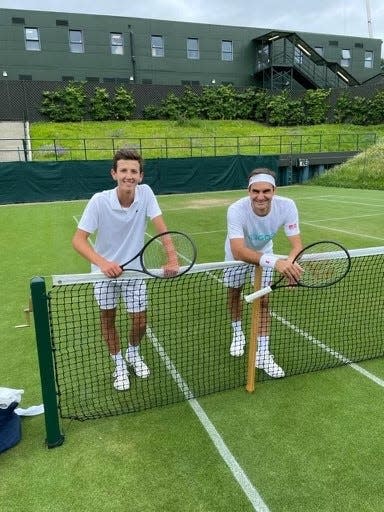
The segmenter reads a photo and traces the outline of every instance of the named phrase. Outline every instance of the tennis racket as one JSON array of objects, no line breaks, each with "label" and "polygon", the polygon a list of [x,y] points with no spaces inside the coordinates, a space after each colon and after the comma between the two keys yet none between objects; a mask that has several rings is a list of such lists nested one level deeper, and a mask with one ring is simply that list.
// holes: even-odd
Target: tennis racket
[{"label": "tennis racket", "polygon": [[174,231],[168,231],[159,234],[150,239],[143,247],[138,254],[121,266],[122,271],[133,270],[142,272],[154,277],[167,278],[180,276],[189,271],[196,261],[197,251],[194,242],[185,233]]},{"label": "tennis racket", "polygon": [[297,262],[303,270],[299,280],[294,284],[281,284],[286,276],[281,276],[271,285],[261,289],[244,297],[247,302],[251,302],[269,293],[278,288],[297,286],[312,288],[321,288],[331,286],[343,279],[349,271],[351,266],[351,259],[347,250],[339,243],[332,241],[320,241],[311,244],[302,249],[299,254],[295,257],[294,262]]}]

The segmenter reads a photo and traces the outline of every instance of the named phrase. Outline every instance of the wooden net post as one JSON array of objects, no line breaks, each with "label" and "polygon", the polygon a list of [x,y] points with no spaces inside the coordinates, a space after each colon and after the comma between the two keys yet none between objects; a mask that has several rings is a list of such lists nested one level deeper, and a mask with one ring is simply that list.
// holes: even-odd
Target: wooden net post
[{"label": "wooden net post", "polygon": [[[260,299],[258,299],[253,301],[252,305],[251,320],[250,336],[249,340],[248,361],[247,377],[246,390],[249,392],[253,392],[255,387],[255,362],[257,350],[257,337],[259,332],[260,318]],[[255,266],[254,287],[254,291],[261,289],[262,269],[259,265]]]}]

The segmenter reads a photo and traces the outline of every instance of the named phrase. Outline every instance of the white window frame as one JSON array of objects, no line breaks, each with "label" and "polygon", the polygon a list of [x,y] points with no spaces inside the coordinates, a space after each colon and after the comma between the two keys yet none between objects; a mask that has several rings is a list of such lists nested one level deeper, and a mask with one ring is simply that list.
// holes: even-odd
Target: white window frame
[{"label": "white window frame", "polygon": [[[84,47],[83,30],[69,29],[69,44],[71,53],[84,53]],[[80,36],[78,37],[72,37],[74,36]]]},{"label": "white window frame", "polygon": [[224,61],[233,61],[233,41],[231,40],[222,40],[221,43],[221,60]]},{"label": "white window frame", "polygon": [[342,49],[341,52],[341,58],[340,65],[343,67],[350,67],[351,63],[351,53],[350,49]]},{"label": "white window frame", "polygon": [[190,37],[188,38],[187,39],[187,58],[190,59],[197,60],[200,58],[199,47],[199,39]]},{"label": "white window frame", "polygon": [[31,51],[41,51],[40,37],[39,33],[39,29],[35,27],[24,27],[25,42],[25,46],[26,50]]},{"label": "white window frame", "polygon": [[110,42],[111,54],[114,55],[123,55],[124,53],[124,42],[123,33],[111,32],[110,35]]},{"label": "white window frame", "polygon": [[151,35],[151,53],[152,57],[163,57],[165,56],[164,43],[164,39],[162,35]]},{"label": "white window frame", "polygon": [[364,68],[367,69],[371,69],[373,68],[374,60],[374,52],[372,51],[367,50],[365,51],[364,60]]}]

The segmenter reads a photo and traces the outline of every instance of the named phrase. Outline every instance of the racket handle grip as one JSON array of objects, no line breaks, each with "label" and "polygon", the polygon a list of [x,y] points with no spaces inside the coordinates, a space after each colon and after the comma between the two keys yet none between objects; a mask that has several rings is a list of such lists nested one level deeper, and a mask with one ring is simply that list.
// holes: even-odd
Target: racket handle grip
[{"label": "racket handle grip", "polygon": [[269,286],[266,287],[261,289],[257,291],[245,296],[244,298],[247,303],[250,303],[257,299],[262,297],[265,295],[269,294],[272,290],[273,289]]}]

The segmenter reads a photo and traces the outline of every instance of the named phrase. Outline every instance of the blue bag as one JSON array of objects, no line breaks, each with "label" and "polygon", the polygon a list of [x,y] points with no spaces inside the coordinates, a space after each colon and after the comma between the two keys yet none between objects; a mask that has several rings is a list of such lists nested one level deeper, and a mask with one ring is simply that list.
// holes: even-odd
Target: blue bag
[{"label": "blue bag", "polygon": [[18,443],[21,439],[21,418],[14,411],[19,404],[17,402],[13,402],[6,408],[0,408],[0,453],[12,447]]}]

